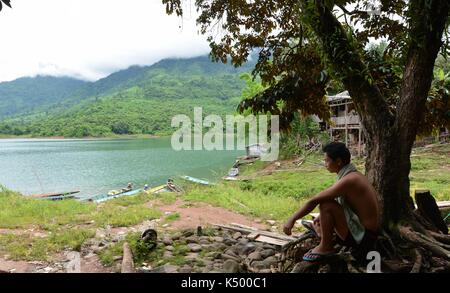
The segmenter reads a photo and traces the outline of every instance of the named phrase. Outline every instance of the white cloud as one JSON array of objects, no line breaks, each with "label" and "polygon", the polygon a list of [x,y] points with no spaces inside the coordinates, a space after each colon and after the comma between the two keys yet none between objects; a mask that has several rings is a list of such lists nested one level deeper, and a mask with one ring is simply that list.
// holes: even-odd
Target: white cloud
[{"label": "white cloud", "polygon": [[0,81],[10,80],[23,76],[32,76],[37,74],[66,75],[92,80],[96,80],[113,72],[135,64],[148,65],[167,57],[190,57],[209,53],[209,47],[204,36],[199,35],[195,22],[196,17],[194,9],[187,9],[183,20],[175,16],[167,16],[161,0],[43,0],[12,0],[12,9],[4,7],[0,14],[1,41],[0,62]]}]

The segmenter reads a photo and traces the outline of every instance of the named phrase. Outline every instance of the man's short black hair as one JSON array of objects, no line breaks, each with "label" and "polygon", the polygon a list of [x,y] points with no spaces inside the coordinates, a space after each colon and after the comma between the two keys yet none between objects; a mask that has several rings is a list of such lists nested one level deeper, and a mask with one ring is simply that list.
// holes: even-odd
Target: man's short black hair
[{"label": "man's short black hair", "polygon": [[344,165],[345,165],[351,162],[350,161],[351,155],[349,150],[344,143],[340,142],[330,142],[324,146],[322,150],[325,153],[334,161],[340,157],[342,161]]}]

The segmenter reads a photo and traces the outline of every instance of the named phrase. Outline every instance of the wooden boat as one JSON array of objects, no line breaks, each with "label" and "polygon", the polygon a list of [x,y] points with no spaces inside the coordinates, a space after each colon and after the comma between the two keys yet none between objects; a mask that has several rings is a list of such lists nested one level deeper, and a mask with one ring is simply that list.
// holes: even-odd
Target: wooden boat
[{"label": "wooden boat", "polygon": [[31,195],[29,196],[41,198],[50,197],[56,197],[61,196],[59,197],[71,195],[81,192],[79,191],[72,191],[68,192],[64,192],[54,193],[36,194]]},{"label": "wooden boat", "polygon": [[170,191],[167,187],[167,185],[166,184],[162,184],[164,185],[157,186],[147,190],[148,191],[144,191],[148,194],[156,194],[162,192]]},{"label": "wooden boat", "polygon": [[191,182],[203,185],[208,185],[206,186],[214,185],[214,184],[209,182],[205,180],[200,179],[189,176],[181,176],[181,178]]},{"label": "wooden boat", "polygon": [[56,196],[42,197],[41,197],[37,199],[48,200],[62,200],[75,198],[75,196],[73,195],[64,195],[60,196]]},{"label": "wooden boat", "polygon": [[136,195],[141,192],[142,192],[142,189],[136,189],[134,190],[122,192],[114,195],[103,194],[92,197],[87,199],[89,201],[93,201],[97,203],[104,202],[112,199],[121,197],[125,196],[129,196]]}]

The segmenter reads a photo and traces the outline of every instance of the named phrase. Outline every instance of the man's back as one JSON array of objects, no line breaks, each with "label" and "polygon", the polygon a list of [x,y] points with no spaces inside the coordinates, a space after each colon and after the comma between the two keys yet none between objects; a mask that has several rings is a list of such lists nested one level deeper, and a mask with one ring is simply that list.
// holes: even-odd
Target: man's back
[{"label": "man's back", "polygon": [[378,205],[377,194],[375,190],[364,175],[358,172],[353,172],[340,179],[347,181],[344,197],[346,201],[358,216],[362,225],[367,229],[374,232],[377,232],[379,227],[378,214]]}]

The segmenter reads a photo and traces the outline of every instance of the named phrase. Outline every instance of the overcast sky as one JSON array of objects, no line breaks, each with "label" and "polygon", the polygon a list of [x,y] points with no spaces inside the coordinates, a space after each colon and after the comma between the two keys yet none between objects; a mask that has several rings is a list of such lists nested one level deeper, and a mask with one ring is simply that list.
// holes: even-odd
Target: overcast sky
[{"label": "overcast sky", "polygon": [[118,70],[123,69],[135,64],[148,65],[167,57],[191,57],[209,53],[209,47],[205,36],[198,35],[198,29],[195,25],[195,10],[187,9],[183,20],[175,16],[167,16],[161,0],[11,0],[12,8],[4,6],[0,14],[0,49],[0,81],[8,81],[24,76],[33,76],[37,74],[70,76],[90,80],[96,80]]}]

